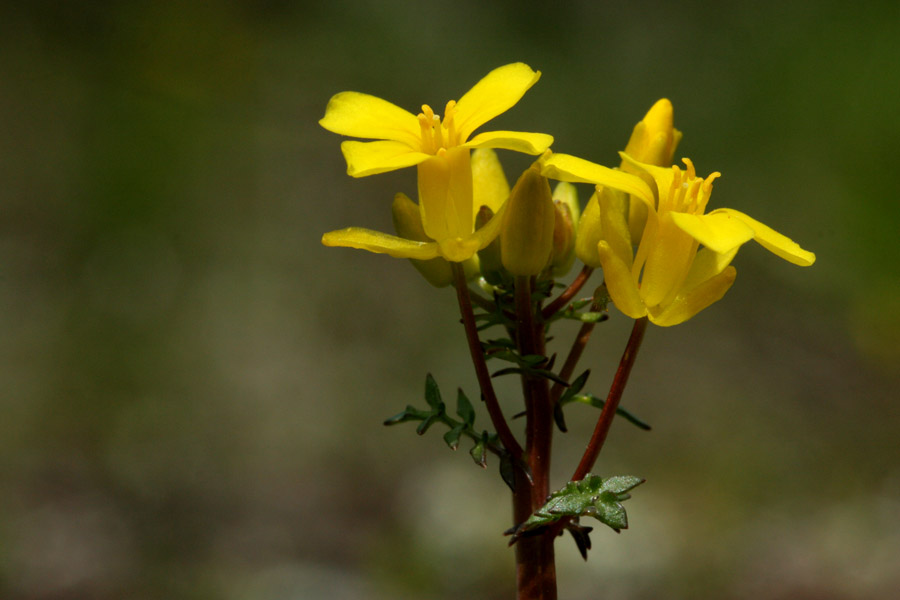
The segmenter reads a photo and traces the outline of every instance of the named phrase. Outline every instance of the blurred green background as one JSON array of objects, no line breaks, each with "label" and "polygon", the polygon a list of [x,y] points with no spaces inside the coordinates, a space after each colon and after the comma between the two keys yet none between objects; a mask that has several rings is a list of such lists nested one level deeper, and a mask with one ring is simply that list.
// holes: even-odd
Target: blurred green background
[{"label": "blurred green background", "polygon": [[[413,169],[354,181],[346,176],[338,138],[316,125],[331,94],[345,90],[367,91],[412,110],[458,97],[493,67],[520,60],[544,72],[540,82],[494,126],[554,134],[554,148],[612,165],[636,122],[659,96],[672,99],[684,138],[677,155],[692,157],[702,174],[720,170],[712,205],[742,209],[818,254],[816,266],[799,270],[750,243],[735,260],[739,275],[727,298],[685,325],[649,332],[623,404],[655,426],[649,434],[618,421],[595,472],[646,476],[628,507],[632,528],[618,536],[599,525],[587,564],[567,538],[559,541],[560,598],[895,598],[900,588],[900,413],[900,266],[897,158],[900,154],[900,5],[895,2],[620,3],[442,2],[37,2],[0,8],[0,597],[11,599],[417,599],[512,598],[512,553],[500,533],[510,524],[508,495],[495,470],[479,471],[464,452],[448,452],[436,430],[420,440],[409,425],[383,429],[381,420],[420,400],[424,373],[432,371],[448,397],[458,384],[476,396],[452,292],[430,288],[405,261],[319,245],[322,232],[355,224],[390,231],[389,202],[396,191],[415,192]],[[628,320],[616,313],[597,330],[582,365],[593,368],[592,390],[603,394],[628,332]],[[595,413],[575,406],[569,413],[572,433],[557,438],[555,484],[563,485],[586,441]],[[529,161],[506,153],[510,177]],[[557,340],[575,333],[572,324],[559,327]]]}]

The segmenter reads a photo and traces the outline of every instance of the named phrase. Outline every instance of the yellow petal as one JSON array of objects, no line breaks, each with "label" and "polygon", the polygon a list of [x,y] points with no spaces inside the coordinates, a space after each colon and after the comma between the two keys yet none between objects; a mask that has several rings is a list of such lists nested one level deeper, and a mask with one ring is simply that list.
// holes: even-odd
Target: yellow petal
[{"label": "yellow petal", "polygon": [[438,256],[438,245],[433,242],[420,242],[408,240],[373,230],[355,227],[329,232],[323,235],[322,242],[325,246],[336,247],[348,247],[366,250],[371,252],[387,254],[396,258],[411,258],[427,260]]},{"label": "yellow petal", "polygon": [[754,230],[743,221],[720,209],[704,215],[697,215],[675,212],[668,213],[676,225],[707,248],[719,253],[726,253],[737,248],[754,237]]},{"label": "yellow petal", "polygon": [[676,213],[668,212],[659,216],[657,230],[654,237],[655,242],[648,253],[641,278],[641,296],[649,309],[672,301],[688,275],[697,249],[697,241],[676,226],[672,218]]},{"label": "yellow petal", "polygon": [[688,292],[707,280],[718,275],[730,264],[739,249],[735,248],[729,252],[722,254],[713,251],[707,248],[703,248],[697,252],[687,277],[682,286],[682,293]]},{"label": "yellow petal", "polygon": [[736,270],[729,265],[721,274],[707,280],[684,295],[679,294],[672,303],[660,310],[650,312],[650,321],[660,326],[671,326],[679,324],[691,318],[699,312],[723,297],[733,283],[736,276]]},{"label": "yellow petal", "polygon": [[515,63],[496,68],[482,79],[457,102],[456,109],[455,124],[461,140],[465,141],[474,130],[496,116],[506,111],[517,103],[525,93],[540,77],[540,72],[536,72],[523,63]]},{"label": "yellow petal", "polygon": [[576,183],[592,183],[607,186],[636,196],[651,208],[655,207],[654,195],[649,185],[638,176],[602,166],[577,157],[565,154],[554,153],[543,162],[543,174],[549,178]]},{"label": "yellow petal", "polygon": [[502,227],[507,204],[503,204],[490,220],[482,227],[474,232],[473,237],[477,242],[477,249],[480,250],[484,249],[494,241],[500,233]]},{"label": "yellow petal", "polygon": [[[473,188],[469,149],[457,147],[442,152],[418,164],[418,192],[424,230],[429,237],[439,243],[448,240],[463,239],[470,235],[474,227]],[[447,259],[458,261],[463,259],[451,259]]]},{"label": "yellow petal", "polygon": [[615,254],[606,242],[602,241],[598,243],[598,254],[602,265],[604,278],[607,289],[614,303],[619,310],[631,318],[636,319],[647,315],[647,310],[641,299],[638,288],[631,274],[631,268],[623,261],[621,257]]},{"label": "yellow petal", "polygon": [[490,148],[476,149],[471,156],[471,164],[473,183],[473,207],[475,215],[482,206],[488,206],[493,213],[497,212],[509,196],[510,188],[502,167],[495,152]]},{"label": "yellow petal", "polygon": [[470,148],[499,148],[534,155],[540,154],[550,147],[554,138],[547,134],[511,131],[492,131],[480,133],[463,146]]},{"label": "yellow petal", "polygon": [[342,92],[332,97],[327,106],[325,115],[319,122],[321,126],[330,131],[343,135],[355,137],[399,141],[413,149],[421,148],[421,131],[417,118],[411,113],[389,102],[371,95],[354,92]]},{"label": "yellow petal", "polygon": [[602,235],[601,222],[601,212],[598,197],[598,192],[595,192],[589,200],[577,225],[575,250],[576,256],[581,262],[590,267],[597,268],[601,267],[600,257],[597,251],[597,244],[600,240]]},{"label": "yellow petal", "polygon": [[405,144],[394,141],[379,141],[369,142],[345,141],[340,146],[348,166],[348,175],[356,178],[390,171],[416,165],[432,157],[432,155],[413,151]]},{"label": "yellow petal", "polygon": [[614,253],[619,256],[630,270],[633,262],[633,251],[629,228],[625,217],[627,209],[627,197],[624,193],[608,188],[598,186],[597,190],[600,210],[601,237],[609,246]]},{"label": "yellow petal", "polygon": [[768,250],[787,261],[799,266],[809,266],[813,264],[816,258],[814,253],[804,250],[795,242],[760,222],[739,211],[725,208],[713,211],[709,214],[727,214],[751,228],[753,232],[753,239]]}]

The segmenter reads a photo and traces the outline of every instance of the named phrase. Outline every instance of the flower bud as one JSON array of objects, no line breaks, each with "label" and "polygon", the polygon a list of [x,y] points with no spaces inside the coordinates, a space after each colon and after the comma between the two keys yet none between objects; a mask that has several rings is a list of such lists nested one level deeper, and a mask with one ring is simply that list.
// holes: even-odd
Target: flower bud
[{"label": "flower bud", "polygon": [[574,262],[575,232],[571,211],[568,204],[556,199],[554,203],[555,215],[553,235],[553,246],[551,258],[552,275],[557,277],[565,275],[571,268]]},{"label": "flower bud", "polygon": [[501,256],[504,267],[511,273],[518,276],[539,275],[548,264],[553,247],[553,234],[555,219],[555,211],[548,180],[540,174],[540,165],[537,161],[523,173],[510,194],[501,232]]},{"label": "flower bud", "polygon": [[[645,116],[635,127],[624,152],[638,162],[664,167],[671,165],[675,150],[683,134],[673,127],[673,106],[668,99],[663,98],[657,101],[650,109]],[[628,221],[632,240],[640,240],[647,218],[647,207],[637,199],[632,199],[629,204]],[[620,167],[624,171],[639,175],[652,186],[654,182],[647,174],[623,161]]]},{"label": "flower bud", "polygon": [[[634,128],[630,139],[624,152],[637,161],[663,167],[671,165],[674,152],[682,136],[681,132],[675,129],[673,125],[673,106],[668,99],[663,98],[657,101],[650,109],[645,116]],[[635,172],[623,164],[622,169],[631,172]]]},{"label": "flower bud", "polygon": [[577,188],[571,183],[560,181],[553,190],[552,197],[554,201],[558,201],[567,205],[573,225],[577,227],[581,214],[581,210],[578,198]]}]

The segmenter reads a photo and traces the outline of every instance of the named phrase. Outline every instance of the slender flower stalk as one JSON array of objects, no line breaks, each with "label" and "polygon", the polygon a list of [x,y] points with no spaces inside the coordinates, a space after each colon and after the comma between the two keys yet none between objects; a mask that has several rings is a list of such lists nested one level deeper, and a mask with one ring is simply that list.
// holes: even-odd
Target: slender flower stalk
[{"label": "slender flower stalk", "polygon": [[635,320],[631,334],[622,356],[604,405],[586,450],[571,478],[572,481],[578,481],[586,477],[593,467],[602,448],[619,405],[642,342],[647,325],[647,317]]},{"label": "slender flower stalk", "polygon": [[481,347],[465,277],[462,265],[453,262],[452,266],[454,274],[457,296],[470,354],[485,404],[492,422],[502,443],[512,457],[517,459],[522,456],[522,448],[513,435],[504,417],[490,377]]}]

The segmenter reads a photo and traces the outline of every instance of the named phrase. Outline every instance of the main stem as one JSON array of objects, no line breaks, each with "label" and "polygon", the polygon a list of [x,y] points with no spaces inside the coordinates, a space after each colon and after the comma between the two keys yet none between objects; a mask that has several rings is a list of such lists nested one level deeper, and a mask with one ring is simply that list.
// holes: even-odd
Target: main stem
[{"label": "main stem", "polygon": [[[525,374],[522,379],[526,410],[526,438],[525,457],[532,474],[532,482],[528,482],[524,477],[517,477],[514,494],[514,520],[516,524],[521,523],[544,504],[549,493],[549,477],[553,424],[549,385],[546,379]],[[517,569],[517,588],[519,600],[557,600],[554,546],[555,535],[546,532],[535,536],[519,538],[516,547]],[[532,279],[526,276],[517,276],[515,282],[516,331],[518,348],[521,355],[545,355],[545,335],[539,305],[532,302]]]}]

